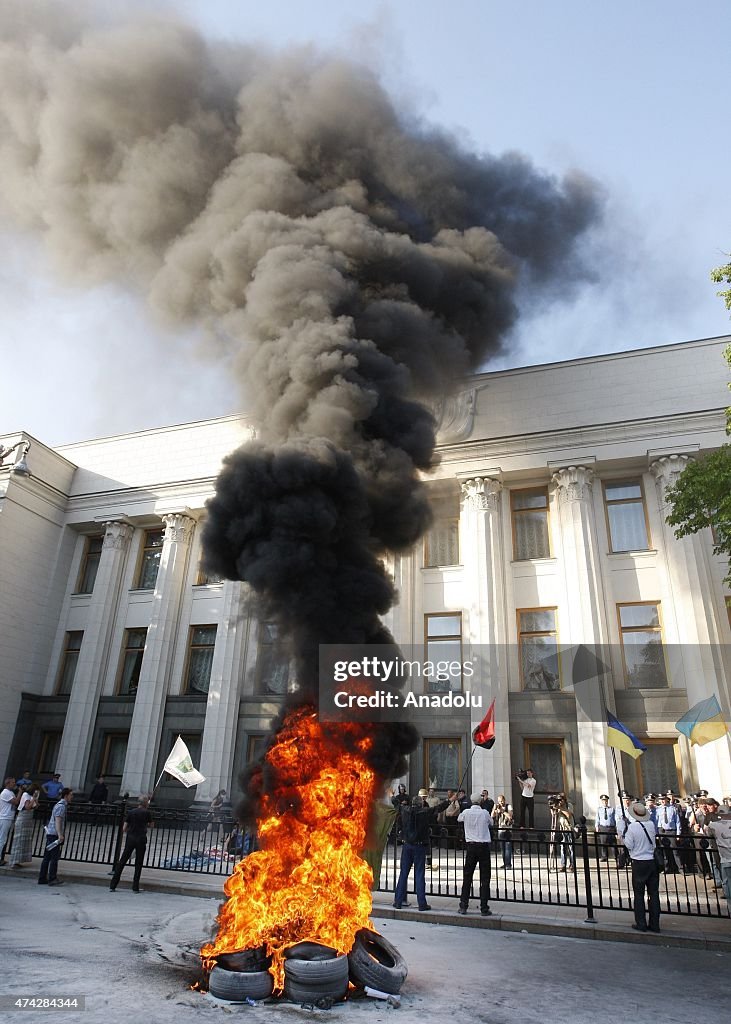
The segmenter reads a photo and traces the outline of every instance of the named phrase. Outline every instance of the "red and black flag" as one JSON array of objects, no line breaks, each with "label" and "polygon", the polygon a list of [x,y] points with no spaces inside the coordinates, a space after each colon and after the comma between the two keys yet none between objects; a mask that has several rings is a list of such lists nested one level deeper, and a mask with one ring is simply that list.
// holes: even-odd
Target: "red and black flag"
[{"label": "red and black flag", "polygon": [[495,700],[493,700],[485,716],[481,722],[473,732],[473,741],[475,745],[487,749],[491,749],[495,742],[495,733],[494,712]]}]

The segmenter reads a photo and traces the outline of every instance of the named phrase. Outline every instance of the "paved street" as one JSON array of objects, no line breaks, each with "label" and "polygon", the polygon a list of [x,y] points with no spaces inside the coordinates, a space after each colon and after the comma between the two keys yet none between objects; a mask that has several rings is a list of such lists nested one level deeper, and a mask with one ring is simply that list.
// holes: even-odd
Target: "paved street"
[{"label": "paved street", "polygon": [[[199,976],[196,951],[212,932],[218,900],[150,891],[135,895],[125,888],[111,895],[106,888],[72,881],[56,889],[38,888],[33,877],[0,877],[0,949],[5,967],[0,985],[0,994],[85,995],[86,1011],[18,1011],[18,1022],[57,1020],[85,1024],[112,1024],[144,1019],[157,1024],[228,1020],[230,1013],[246,1013],[251,1021],[329,1020],[379,1023],[397,1012],[399,1021],[442,1020],[447,1014],[467,1023],[595,1022],[600,1007],[621,1008],[621,1018],[639,1024],[646,1022],[716,1024],[729,1000],[722,987],[729,974],[731,955],[721,952],[494,931],[409,920],[377,920],[377,927],[398,946],[410,965],[399,1011],[369,999],[340,1005],[329,1011],[306,1012],[293,1005],[227,1007],[188,988]],[[661,982],[666,992],[672,978],[674,992],[659,1014],[656,996]]]}]

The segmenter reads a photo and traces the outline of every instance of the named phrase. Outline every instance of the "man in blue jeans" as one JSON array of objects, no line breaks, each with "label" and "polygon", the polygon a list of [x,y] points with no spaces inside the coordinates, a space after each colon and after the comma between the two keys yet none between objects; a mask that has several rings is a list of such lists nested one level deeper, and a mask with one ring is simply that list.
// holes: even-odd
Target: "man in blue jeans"
[{"label": "man in blue jeans", "polygon": [[425,866],[427,853],[429,849],[429,828],[436,820],[437,815],[449,806],[450,800],[441,801],[433,807],[429,807],[427,803],[428,793],[427,789],[422,789],[412,803],[401,807],[401,828],[403,841],[400,866],[400,872],[393,905],[396,909],[409,905],[406,901],[406,893],[409,874],[413,865],[415,886],[419,911],[426,911],[432,908],[426,903],[425,883]]},{"label": "man in blue jeans", "polygon": [[63,788],[60,793],[60,798],[53,808],[49,822],[45,828],[46,832],[46,846],[39,874],[38,884],[47,884],[53,886],[60,885],[64,882],[57,877],[58,864],[65,838],[67,810],[73,796],[73,790],[69,788]]}]

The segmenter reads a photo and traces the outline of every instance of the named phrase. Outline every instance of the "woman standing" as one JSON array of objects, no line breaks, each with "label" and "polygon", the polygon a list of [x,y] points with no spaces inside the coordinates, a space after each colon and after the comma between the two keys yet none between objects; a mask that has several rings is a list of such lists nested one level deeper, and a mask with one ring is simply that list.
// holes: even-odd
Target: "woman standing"
[{"label": "woman standing", "polygon": [[38,805],[39,789],[33,786],[22,787],[23,789],[18,806],[18,813],[16,818],[10,865],[11,868],[21,868],[24,864],[32,862],[33,813]]}]

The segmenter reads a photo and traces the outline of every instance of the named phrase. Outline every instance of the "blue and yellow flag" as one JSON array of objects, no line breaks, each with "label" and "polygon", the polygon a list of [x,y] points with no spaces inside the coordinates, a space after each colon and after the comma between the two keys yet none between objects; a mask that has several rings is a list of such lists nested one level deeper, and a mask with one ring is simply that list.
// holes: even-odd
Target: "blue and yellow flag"
[{"label": "blue and yellow flag", "polygon": [[642,743],[630,730],[607,710],[607,721],[608,725],[607,742],[609,746],[620,750],[635,759],[647,750],[647,746]]},{"label": "blue and yellow flag", "polygon": [[729,730],[728,724],[725,720],[717,698],[713,695],[693,706],[675,725],[676,729],[689,738],[691,745],[703,745],[723,737]]}]

